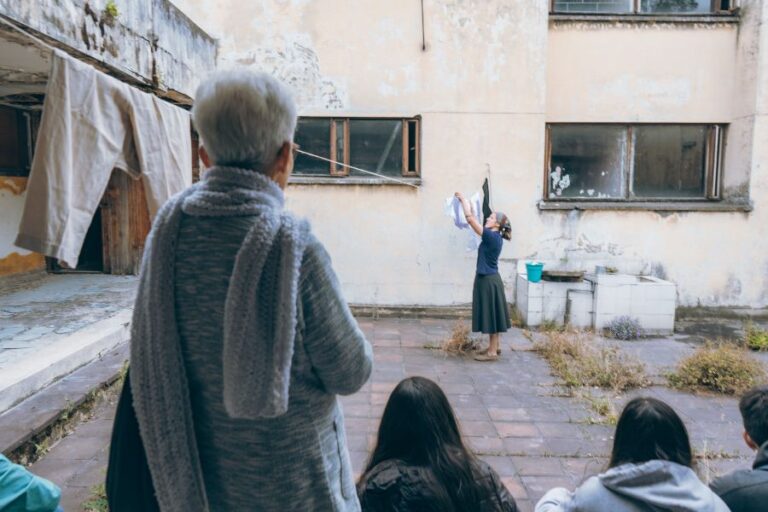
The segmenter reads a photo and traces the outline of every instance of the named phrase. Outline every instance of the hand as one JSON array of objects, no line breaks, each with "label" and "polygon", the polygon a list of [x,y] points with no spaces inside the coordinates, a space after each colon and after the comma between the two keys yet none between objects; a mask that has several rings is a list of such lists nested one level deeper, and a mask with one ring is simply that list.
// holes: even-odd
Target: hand
[{"label": "hand", "polygon": [[464,197],[462,193],[460,192],[455,192],[455,197],[463,201],[464,199]]}]

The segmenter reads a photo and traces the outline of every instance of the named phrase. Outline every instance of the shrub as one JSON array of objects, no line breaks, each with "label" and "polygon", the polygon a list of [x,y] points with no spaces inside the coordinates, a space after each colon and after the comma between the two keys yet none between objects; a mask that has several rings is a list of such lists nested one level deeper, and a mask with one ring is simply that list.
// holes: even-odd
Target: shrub
[{"label": "shrub", "polygon": [[454,354],[464,354],[475,350],[479,345],[479,340],[471,336],[470,328],[462,321],[458,321],[454,324],[450,338],[443,342],[442,349],[447,352]]},{"label": "shrub", "polygon": [[546,359],[555,375],[562,379],[566,386],[573,387],[595,386],[620,391],[649,385],[649,381],[645,373],[644,365],[632,357],[622,354],[616,347],[596,347],[588,343],[580,333],[572,332],[548,332],[546,339],[535,343],[534,349]]},{"label": "shrub", "polygon": [[708,345],[698,349],[691,355],[681,361],[674,372],[668,375],[669,384],[673,387],[687,389],[697,389],[708,390],[730,395],[742,393],[758,384],[765,376],[765,371],[760,362],[752,358],[748,351],[729,345],[721,344],[719,345]]},{"label": "shrub", "polygon": [[768,331],[767,331],[756,326],[751,322],[746,325],[744,341],[747,347],[753,350],[760,351],[768,351]]},{"label": "shrub", "polygon": [[643,335],[643,331],[638,319],[627,316],[620,316],[613,319],[606,327],[610,337],[621,340],[631,340],[639,338]]}]

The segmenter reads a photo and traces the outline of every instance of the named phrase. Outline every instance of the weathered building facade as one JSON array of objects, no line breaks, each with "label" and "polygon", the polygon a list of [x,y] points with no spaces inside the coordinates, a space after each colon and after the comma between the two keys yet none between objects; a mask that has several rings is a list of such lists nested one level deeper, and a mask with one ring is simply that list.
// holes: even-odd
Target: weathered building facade
[{"label": "weathered building facade", "polygon": [[[129,1],[98,0],[34,1],[0,0],[0,129],[3,141],[0,153],[0,277],[50,268],[56,262],[46,262],[43,256],[14,246],[26,198],[27,186],[51,63],[51,48],[56,48],[135,88],[154,94],[176,104],[190,105],[197,81],[215,66],[216,42],[167,0],[135,0]],[[137,267],[149,223],[141,182],[131,179],[123,172],[115,171],[95,216],[80,258],[83,269],[130,274]]]},{"label": "weathered building facade", "polygon": [[502,272],[511,293],[518,259],[536,258],[553,268],[592,270],[597,265],[610,265],[624,272],[661,276],[678,284],[678,305],[768,307],[768,180],[762,164],[767,155],[768,2],[616,0],[598,2],[529,0],[266,1],[178,0],[178,5],[221,41],[219,66],[243,66],[272,72],[294,86],[301,108],[298,142],[315,153],[359,167],[389,173],[418,186],[383,185],[379,179],[369,177],[328,164],[298,160],[296,182],[288,194],[291,208],[308,216],[331,253],[350,300],[363,305],[454,305],[470,301],[475,254],[464,251],[465,237],[443,215],[443,200],[457,190],[474,191],[490,172],[493,206],[512,217],[513,239],[503,250]]}]

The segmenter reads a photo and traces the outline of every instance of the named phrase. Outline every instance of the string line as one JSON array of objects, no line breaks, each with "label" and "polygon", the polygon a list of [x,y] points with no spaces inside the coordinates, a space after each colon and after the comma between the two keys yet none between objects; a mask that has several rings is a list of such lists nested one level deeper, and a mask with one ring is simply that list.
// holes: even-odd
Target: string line
[{"label": "string line", "polygon": [[389,181],[419,189],[417,185],[371,171],[363,169],[330,159],[299,149],[296,152],[308,156],[337,165],[353,170],[378,177]]}]

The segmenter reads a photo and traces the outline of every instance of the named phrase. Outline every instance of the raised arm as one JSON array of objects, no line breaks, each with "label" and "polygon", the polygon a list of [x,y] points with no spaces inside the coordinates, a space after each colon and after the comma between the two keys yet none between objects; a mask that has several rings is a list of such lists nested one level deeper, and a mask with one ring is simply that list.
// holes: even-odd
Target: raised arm
[{"label": "raised arm", "polygon": [[465,216],[469,225],[478,235],[482,235],[483,227],[479,220],[475,216],[472,212],[469,202],[467,200],[461,192],[456,192],[455,195],[460,201],[462,205]]}]

